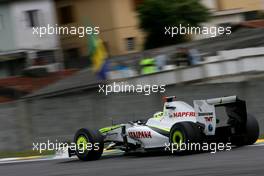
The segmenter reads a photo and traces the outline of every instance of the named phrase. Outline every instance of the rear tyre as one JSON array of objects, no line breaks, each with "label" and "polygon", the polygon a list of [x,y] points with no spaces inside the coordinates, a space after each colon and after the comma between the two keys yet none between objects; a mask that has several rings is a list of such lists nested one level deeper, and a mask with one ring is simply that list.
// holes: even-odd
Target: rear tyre
[{"label": "rear tyre", "polygon": [[250,145],[254,144],[257,140],[259,136],[259,126],[257,121],[254,116],[250,115],[247,115],[247,120],[246,124],[245,133],[241,136],[237,138],[235,138],[232,142],[233,144],[237,146]]},{"label": "rear tyre", "polygon": [[102,155],[104,146],[103,137],[99,131],[94,131],[83,128],[77,131],[74,138],[74,141],[76,145],[76,154],[80,160],[85,161],[90,161],[99,159],[101,156]]},{"label": "rear tyre", "polygon": [[170,136],[169,138],[170,140],[170,144],[173,145],[174,150],[173,153],[178,154],[187,154],[194,153],[200,150],[198,145],[192,145],[192,148],[188,147],[190,143],[191,144],[200,144],[203,140],[203,138],[202,131],[198,125],[192,122],[179,122],[181,123],[177,123],[171,128],[170,132]]},{"label": "rear tyre", "polygon": [[247,116],[246,132],[245,139],[244,138],[245,144],[246,145],[250,145],[254,144],[257,140],[259,136],[259,126],[257,121],[254,116],[250,115]]}]

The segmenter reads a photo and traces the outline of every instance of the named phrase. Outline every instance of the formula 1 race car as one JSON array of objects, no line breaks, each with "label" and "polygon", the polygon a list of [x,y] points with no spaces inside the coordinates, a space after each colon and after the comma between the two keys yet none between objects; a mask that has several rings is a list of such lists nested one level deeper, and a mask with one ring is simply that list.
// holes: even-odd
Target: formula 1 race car
[{"label": "formula 1 race car", "polygon": [[[158,112],[145,122],[141,120],[126,123],[100,129],[101,130],[92,130],[83,128],[77,131],[74,138],[74,142],[77,147],[75,150],[69,148],[68,150],[69,156],[77,155],[80,160],[88,161],[89,160],[95,160],[100,158],[104,149],[119,149],[126,152],[137,151],[164,150],[167,144],[172,144],[212,142],[217,142],[230,143],[237,146],[250,145],[255,143],[259,135],[259,128],[257,120],[252,116],[247,113],[245,101],[238,99],[237,96],[222,97],[218,98],[203,100],[194,100],[194,107],[193,107],[182,101],[176,101],[176,97],[164,97],[164,107],[162,112]],[[228,118],[225,126],[218,127],[217,124],[219,120],[216,115],[215,108],[220,106],[225,107],[226,113]],[[88,148],[82,146],[86,146],[89,144]],[[191,153],[193,151],[186,151]]]}]

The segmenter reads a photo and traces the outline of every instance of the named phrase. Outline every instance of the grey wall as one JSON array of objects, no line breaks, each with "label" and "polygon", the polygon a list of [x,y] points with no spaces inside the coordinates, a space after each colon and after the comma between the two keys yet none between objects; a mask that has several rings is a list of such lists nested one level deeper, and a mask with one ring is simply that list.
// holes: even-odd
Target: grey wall
[{"label": "grey wall", "polygon": [[4,104],[0,106],[0,131],[1,129],[0,136],[0,150],[14,150],[18,148],[15,145],[15,144],[18,139],[16,135],[17,133],[16,127],[17,125],[16,120],[17,122],[17,117],[15,113],[16,111],[16,103],[7,103],[9,104]]},{"label": "grey wall", "polygon": [[9,148],[12,150],[23,149],[32,146],[32,141],[37,141],[58,140],[66,141],[72,139],[74,133],[77,129],[82,127],[95,128],[111,125],[112,120],[117,123],[124,122],[128,120],[143,119],[151,117],[153,113],[162,109],[162,96],[167,95],[176,95],[178,99],[186,101],[192,104],[192,100],[197,99],[203,99],[221,96],[236,95],[247,101],[248,112],[254,114],[259,122],[262,134],[264,134],[264,107],[263,103],[264,91],[264,83],[263,79],[258,79],[247,82],[235,83],[208,84],[200,85],[172,85],[167,87],[164,95],[157,94],[149,96],[134,94],[114,94],[106,96],[97,93],[97,89],[81,91],[65,95],[61,95],[56,97],[44,98],[23,101],[9,104],[0,105],[0,151],[7,150],[11,144],[16,147]]}]

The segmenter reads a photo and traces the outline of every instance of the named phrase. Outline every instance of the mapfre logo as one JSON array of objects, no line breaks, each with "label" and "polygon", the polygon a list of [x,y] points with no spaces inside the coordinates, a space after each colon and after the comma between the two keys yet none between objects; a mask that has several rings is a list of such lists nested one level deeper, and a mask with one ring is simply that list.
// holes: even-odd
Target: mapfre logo
[{"label": "mapfre logo", "polygon": [[129,132],[128,135],[133,138],[152,138],[152,136],[150,131],[136,131],[134,132]]},{"label": "mapfre logo", "polygon": [[173,112],[174,113],[170,114],[170,117],[195,117],[196,115],[196,113],[194,112]]}]

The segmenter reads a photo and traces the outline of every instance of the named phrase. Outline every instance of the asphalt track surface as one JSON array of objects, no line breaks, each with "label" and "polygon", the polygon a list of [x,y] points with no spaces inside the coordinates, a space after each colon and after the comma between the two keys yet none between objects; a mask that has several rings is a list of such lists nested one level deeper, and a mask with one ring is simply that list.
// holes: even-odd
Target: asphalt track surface
[{"label": "asphalt track surface", "polygon": [[101,160],[89,162],[82,162],[75,158],[73,159],[67,159],[44,161],[25,162],[8,164],[0,164],[0,175],[3,176],[131,176],[162,176],[160,175],[169,176],[205,176],[209,175],[220,176],[236,175],[243,176],[264,176],[264,145],[249,146],[233,149],[231,151],[217,152],[216,154],[206,153],[184,156],[176,156],[155,154],[149,155],[133,155],[126,156],[122,155],[114,156],[104,156]]}]

